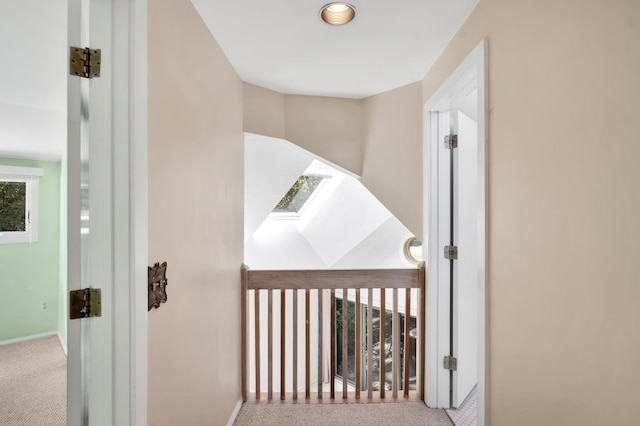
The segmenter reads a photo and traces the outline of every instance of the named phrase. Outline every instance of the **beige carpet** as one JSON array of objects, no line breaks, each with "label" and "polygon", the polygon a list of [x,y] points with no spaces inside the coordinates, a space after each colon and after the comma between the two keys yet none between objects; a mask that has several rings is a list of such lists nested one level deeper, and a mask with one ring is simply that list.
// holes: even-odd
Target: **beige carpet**
[{"label": "beige carpet", "polygon": [[427,408],[422,402],[329,404],[282,403],[274,402],[257,404],[249,403],[243,405],[235,421],[234,426],[322,426],[354,426],[365,425],[410,426],[416,425],[425,426],[451,426],[452,424],[444,410]]},{"label": "beige carpet", "polygon": [[55,336],[8,345],[0,346],[0,425],[7,426],[49,426],[66,425],[66,358],[56,335]]}]

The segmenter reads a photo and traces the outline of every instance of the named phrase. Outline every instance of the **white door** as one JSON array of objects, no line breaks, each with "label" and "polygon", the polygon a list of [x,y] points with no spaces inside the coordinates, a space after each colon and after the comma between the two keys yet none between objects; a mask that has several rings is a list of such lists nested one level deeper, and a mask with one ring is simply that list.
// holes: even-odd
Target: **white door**
[{"label": "white door", "polygon": [[[451,110],[437,112],[438,142],[438,221],[437,274],[443,305],[440,309],[445,314],[440,317],[441,324],[448,324],[449,332],[438,335],[440,359],[451,356],[457,360],[455,370],[439,371],[439,381],[443,382],[449,390],[448,395],[441,395],[442,406],[459,407],[477,383],[477,344],[478,332],[477,309],[478,280],[477,231],[478,222],[477,207],[477,123],[468,115],[475,116],[470,111],[460,112],[458,102],[453,102]],[[445,250],[449,245],[457,248],[457,259],[450,259],[445,256]],[[447,148],[448,138],[452,135],[457,136],[457,147]]]},{"label": "white door", "polygon": [[477,312],[478,296],[478,249],[477,232],[478,222],[477,147],[477,124],[472,118],[457,109],[452,112],[457,119],[452,121],[457,129],[453,129],[457,137],[457,148],[453,149],[454,162],[453,185],[453,244],[458,248],[458,258],[453,262],[453,286],[452,301],[453,315],[452,352],[457,361],[457,368],[452,374],[452,407],[459,407],[477,383],[477,350],[478,328]]},{"label": "white door", "polygon": [[[135,91],[139,87],[146,87],[146,62],[142,60],[140,69],[134,71],[130,58],[138,42],[137,35],[147,30],[133,25],[146,15],[139,1],[68,0],[68,39],[70,47],[102,49],[100,76],[92,79],[68,75],[67,133],[68,193],[68,289],[100,288],[102,296],[101,317],[68,320],[68,397],[67,416],[69,425],[122,425],[146,423],[146,101],[146,91]],[[146,44],[142,43],[139,48],[146,52]],[[136,17],[133,11],[139,9],[140,15]]]},{"label": "white door", "polygon": [[429,249],[431,273],[435,273],[437,285],[432,286],[432,290],[437,290],[438,305],[437,310],[437,319],[439,326],[437,337],[437,367],[435,372],[432,376],[437,383],[437,405],[431,405],[438,407],[449,407],[451,403],[452,381],[453,377],[451,372],[443,368],[442,361],[453,353],[452,338],[452,326],[453,322],[451,306],[452,301],[453,271],[452,262],[446,259],[444,255],[445,247],[452,244],[454,229],[452,225],[453,203],[452,193],[454,181],[452,177],[453,170],[453,159],[451,150],[445,148],[446,139],[452,132],[452,120],[454,116],[448,111],[434,112],[434,126],[437,130],[437,142],[433,147],[437,158],[436,176],[431,182],[436,185],[432,190],[437,196],[437,216],[430,218],[436,222],[437,235],[431,235],[437,245]]},{"label": "white door", "polygon": [[[426,348],[427,364],[426,401],[429,406],[440,408],[459,407],[477,382],[478,425],[489,425],[487,382],[488,363],[486,335],[487,313],[487,178],[487,81],[486,77],[487,43],[483,39],[424,105],[425,133],[424,157],[425,171],[425,227],[428,231],[427,271],[428,275],[427,298],[427,341]],[[457,246],[457,259],[452,261],[444,258],[444,248],[449,245]],[[445,137],[453,134],[457,135],[457,147],[452,150],[445,148]],[[455,356],[456,368],[452,372],[442,364]]]}]

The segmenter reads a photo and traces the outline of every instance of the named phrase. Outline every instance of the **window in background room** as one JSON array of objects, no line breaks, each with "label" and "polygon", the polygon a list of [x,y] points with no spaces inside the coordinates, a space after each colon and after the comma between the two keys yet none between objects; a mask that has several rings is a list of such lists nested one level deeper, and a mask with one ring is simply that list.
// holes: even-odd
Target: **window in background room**
[{"label": "window in background room", "polygon": [[43,170],[39,168],[0,166],[0,243],[14,243],[33,242],[37,241],[38,195],[38,189],[39,177],[43,175]]}]

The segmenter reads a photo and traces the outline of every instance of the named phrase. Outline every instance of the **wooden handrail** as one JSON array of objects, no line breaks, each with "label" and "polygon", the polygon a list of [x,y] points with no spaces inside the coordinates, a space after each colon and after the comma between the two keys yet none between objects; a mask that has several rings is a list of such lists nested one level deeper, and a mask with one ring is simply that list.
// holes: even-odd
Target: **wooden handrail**
[{"label": "wooden handrail", "polygon": [[264,290],[297,289],[337,289],[400,288],[420,288],[420,269],[381,269],[359,270],[252,270],[247,267],[247,289],[251,290],[258,289]]}]

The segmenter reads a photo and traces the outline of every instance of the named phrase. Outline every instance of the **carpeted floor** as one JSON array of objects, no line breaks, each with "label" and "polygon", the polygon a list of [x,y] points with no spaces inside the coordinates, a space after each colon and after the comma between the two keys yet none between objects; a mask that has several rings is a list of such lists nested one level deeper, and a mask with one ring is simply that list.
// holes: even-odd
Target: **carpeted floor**
[{"label": "carpeted floor", "polygon": [[283,403],[273,402],[256,404],[248,403],[243,405],[233,425],[238,426],[343,426],[364,425],[411,426],[415,425],[426,426],[452,426],[451,422],[444,410],[427,408],[422,402],[328,404]]},{"label": "carpeted floor", "polygon": [[45,338],[7,345],[0,347],[0,425],[7,426],[49,426],[66,425],[66,358],[56,335]]}]

